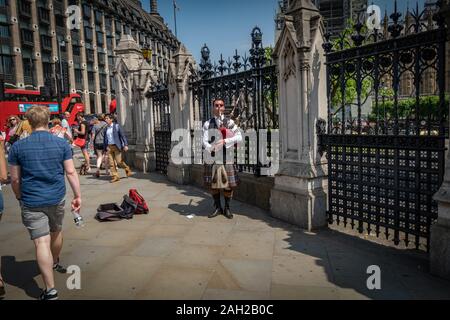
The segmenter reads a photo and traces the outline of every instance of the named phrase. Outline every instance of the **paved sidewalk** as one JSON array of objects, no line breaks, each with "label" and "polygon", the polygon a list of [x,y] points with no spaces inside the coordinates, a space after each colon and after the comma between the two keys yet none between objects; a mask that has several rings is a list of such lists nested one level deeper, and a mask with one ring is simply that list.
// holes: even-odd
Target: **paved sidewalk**
[{"label": "paved sidewalk", "polygon": [[[178,186],[168,183],[164,176],[156,174],[137,174],[112,185],[107,177],[95,178],[91,176],[81,177],[84,203],[82,213],[88,224],[83,230],[76,229],[69,211],[65,218],[65,241],[61,259],[65,265],[78,265],[82,272],[82,289],[74,291],[65,289],[68,275],[55,275],[61,299],[450,299],[450,282],[428,275],[426,256],[376,244],[339,231],[323,230],[316,234],[306,232],[272,218],[265,211],[234,201],[232,209],[236,217],[230,221],[224,217],[206,218],[212,208],[210,197],[201,190],[190,186]],[[8,285],[6,299],[32,299],[38,296],[42,281],[35,261],[33,245],[21,223],[20,212],[10,187],[4,187],[5,213],[0,225],[1,274]],[[135,216],[134,220],[106,223],[99,223],[93,219],[99,203],[119,202],[129,188],[137,188],[147,200],[150,207],[150,215]],[[366,286],[366,268],[372,264],[381,267],[381,290],[369,291]],[[191,214],[196,215],[191,219],[187,218]]]}]

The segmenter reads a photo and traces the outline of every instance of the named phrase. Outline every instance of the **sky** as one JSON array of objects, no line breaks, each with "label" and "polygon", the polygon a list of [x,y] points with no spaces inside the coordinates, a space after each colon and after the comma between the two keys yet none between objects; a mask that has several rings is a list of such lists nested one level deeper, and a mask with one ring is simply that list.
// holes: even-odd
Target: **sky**
[{"label": "sky", "polygon": [[[263,34],[263,46],[274,46],[274,17],[279,0],[175,0],[179,8],[177,12],[177,37],[193,55],[199,63],[200,52],[202,45],[207,44],[211,52],[211,61],[217,61],[222,53],[225,59],[233,56],[236,48],[241,56],[251,48],[251,40],[250,33],[255,26],[259,26]],[[175,35],[173,0],[158,0],[158,11]],[[393,0],[374,0],[373,3],[380,6],[383,15],[386,8],[390,14],[393,10]],[[407,6],[415,7],[416,0],[398,0],[399,11],[405,12]],[[149,11],[150,0],[141,0],[144,8]],[[425,0],[419,0],[419,4],[422,8]],[[369,0],[369,5],[373,2]]]}]

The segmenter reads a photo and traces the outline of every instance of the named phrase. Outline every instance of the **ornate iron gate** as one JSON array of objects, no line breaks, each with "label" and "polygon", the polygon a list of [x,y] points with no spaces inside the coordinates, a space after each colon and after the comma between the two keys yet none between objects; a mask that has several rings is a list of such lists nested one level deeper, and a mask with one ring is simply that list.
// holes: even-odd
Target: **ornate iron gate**
[{"label": "ornate iron gate", "polygon": [[[250,56],[245,55],[241,57],[236,50],[233,58],[228,58],[226,62],[222,56],[218,62],[213,65],[210,59],[210,50],[206,45],[202,48],[200,68],[194,73],[190,80],[190,87],[192,91],[193,117],[194,122],[203,123],[212,117],[211,111],[212,101],[216,98],[223,98],[230,115],[243,131],[252,130],[256,131],[257,140],[259,137],[258,133],[260,129],[268,129],[268,156],[270,156],[271,144],[270,129],[278,129],[278,105],[277,82],[278,73],[276,67],[271,61],[271,49],[265,49],[262,44],[262,34],[259,28],[255,27],[251,33],[252,47],[249,52]],[[258,149],[254,152],[250,152],[251,147],[247,139],[246,146],[245,159],[239,159],[239,171],[260,175],[262,167],[269,167],[261,163]]]},{"label": "ornate iron gate", "polygon": [[155,91],[150,92],[148,95],[152,100],[151,107],[152,116],[155,141],[156,165],[156,170],[165,174],[167,174],[167,167],[169,163],[169,154],[171,146],[171,137],[170,114],[169,93],[167,88],[161,88],[160,86],[155,88]]},{"label": "ornate iron gate", "polygon": [[375,231],[376,237],[383,233],[388,239],[392,237],[396,245],[403,241],[407,247],[411,242],[419,249],[429,250],[430,226],[437,217],[437,205],[433,198],[443,180],[445,144],[448,122],[448,98],[445,94],[445,52],[446,31],[442,17],[430,10],[420,12],[418,8],[403,22],[397,10],[392,14],[390,23],[385,22],[384,33],[376,29],[371,32],[360,22],[355,25],[353,31],[347,31],[332,40],[332,35],[327,34],[324,46],[327,61],[328,101],[328,124],[321,134],[321,143],[327,153],[329,176],[329,196],[328,215],[329,223],[342,223],[358,229],[359,233]]}]

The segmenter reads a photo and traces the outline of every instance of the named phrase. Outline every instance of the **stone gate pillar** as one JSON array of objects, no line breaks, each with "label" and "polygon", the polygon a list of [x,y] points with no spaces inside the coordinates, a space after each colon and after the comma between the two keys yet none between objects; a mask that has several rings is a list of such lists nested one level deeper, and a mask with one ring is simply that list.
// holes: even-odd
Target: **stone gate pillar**
[{"label": "stone gate pillar", "polygon": [[[450,151],[447,152],[444,180],[443,184],[440,189],[435,195],[434,198],[438,203],[438,220],[431,228],[430,255],[430,270],[432,274],[450,280]],[[447,29],[450,25],[450,1],[445,0],[440,11],[441,16],[446,18]],[[448,46],[450,42],[450,34],[447,34],[448,38],[447,45]]]},{"label": "stone gate pillar", "polygon": [[117,105],[118,123],[123,127],[129,143],[129,152],[125,154],[126,161],[134,167],[144,172],[151,170],[151,160],[154,156],[153,140],[152,138],[153,132],[151,128],[152,119],[152,115],[149,109],[148,101],[145,94],[156,81],[151,67],[144,58],[141,50],[135,40],[129,35],[123,35],[118,45],[115,50],[117,57],[115,68],[116,88],[117,95],[116,97]]},{"label": "stone gate pillar", "polygon": [[[191,116],[191,111],[193,107],[192,97],[192,93],[189,87],[189,80],[194,69],[195,61],[193,57],[187,50],[184,45],[180,45],[180,47],[171,60],[170,63],[168,80],[169,84],[169,97],[171,110],[170,119],[172,132],[181,132],[178,136],[172,137],[178,141],[172,143],[171,154],[174,149],[174,145],[178,145],[175,150],[181,149],[179,143],[190,145],[191,137],[190,132],[193,127]],[[177,152],[177,159],[184,163],[180,164],[179,162],[174,163],[172,156],[169,154],[169,164],[167,170],[168,179],[178,184],[188,184],[191,180],[191,152],[181,153]],[[176,129],[184,129],[182,131]]]},{"label": "stone gate pillar", "polygon": [[324,51],[322,47],[324,30],[322,19],[317,8],[312,4],[311,0],[292,0],[286,13],[284,27],[274,49],[274,53],[279,69],[279,99],[280,107],[279,112],[280,142],[280,169],[275,178],[275,184],[271,194],[271,215],[309,230],[326,226],[327,194],[327,173],[326,160],[318,153],[318,138],[316,130],[316,123],[320,118],[325,119],[327,115],[326,84],[326,71]]}]

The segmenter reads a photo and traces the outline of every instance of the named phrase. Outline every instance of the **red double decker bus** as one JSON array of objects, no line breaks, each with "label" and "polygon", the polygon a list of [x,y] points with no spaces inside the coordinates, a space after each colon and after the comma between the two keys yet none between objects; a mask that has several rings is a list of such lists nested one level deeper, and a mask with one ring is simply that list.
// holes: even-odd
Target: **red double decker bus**
[{"label": "red double decker bus", "polygon": [[19,89],[5,89],[4,94],[4,99],[0,103],[0,130],[2,130],[6,124],[7,119],[13,115],[23,116],[33,105],[40,105],[47,106],[50,110],[51,114],[53,117],[61,113],[68,112],[70,113],[69,125],[72,126],[76,121],[76,114],[79,112],[84,112],[85,108],[82,102],[81,96],[78,94],[70,94],[62,99],[61,110],[59,109],[59,105],[56,99],[48,98],[42,96],[40,91],[36,91]]}]

